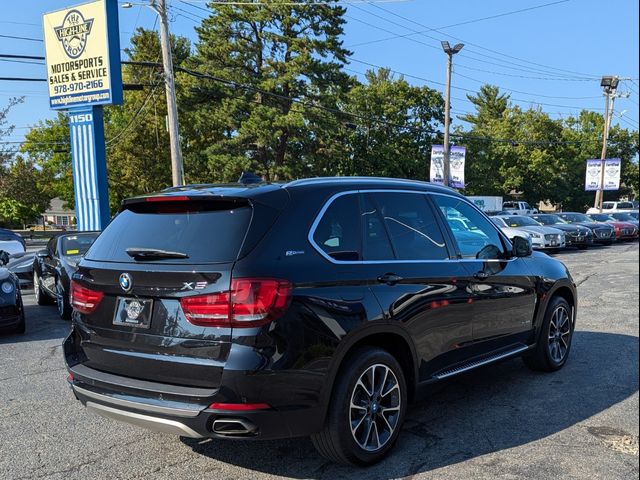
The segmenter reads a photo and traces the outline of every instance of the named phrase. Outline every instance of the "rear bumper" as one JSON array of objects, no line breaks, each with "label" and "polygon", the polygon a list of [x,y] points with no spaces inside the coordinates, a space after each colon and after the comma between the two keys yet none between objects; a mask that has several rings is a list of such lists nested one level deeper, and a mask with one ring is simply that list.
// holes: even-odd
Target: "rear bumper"
[{"label": "rear bumper", "polygon": [[113,420],[125,422],[154,431],[192,438],[257,439],[275,439],[310,435],[321,427],[311,419],[322,417],[320,409],[304,408],[253,410],[255,411],[225,411],[208,408],[210,399],[203,403],[194,400],[187,401],[163,400],[119,394],[98,389],[74,377],[69,382],[75,396],[91,412]]}]

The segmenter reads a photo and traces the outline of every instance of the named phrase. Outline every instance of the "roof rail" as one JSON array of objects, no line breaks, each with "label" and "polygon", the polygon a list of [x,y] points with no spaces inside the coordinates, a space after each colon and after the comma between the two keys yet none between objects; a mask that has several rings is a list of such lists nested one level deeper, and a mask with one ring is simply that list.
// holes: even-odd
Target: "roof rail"
[{"label": "roof rail", "polygon": [[331,183],[336,181],[343,182],[363,182],[363,181],[375,183],[375,182],[386,183],[398,183],[411,185],[430,186],[435,186],[453,190],[449,187],[429,182],[418,180],[405,179],[386,177],[351,176],[338,176],[334,177],[318,177],[294,180],[285,184],[284,187],[288,187],[311,184]]}]

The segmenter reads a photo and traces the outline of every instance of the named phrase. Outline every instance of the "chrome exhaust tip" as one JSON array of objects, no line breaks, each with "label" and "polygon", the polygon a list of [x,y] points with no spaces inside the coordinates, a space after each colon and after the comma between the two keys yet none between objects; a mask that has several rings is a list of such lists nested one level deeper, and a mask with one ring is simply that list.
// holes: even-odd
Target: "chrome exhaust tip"
[{"label": "chrome exhaust tip", "polygon": [[232,436],[243,436],[252,435],[257,432],[257,426],[245,419],[239,418],[219,418],[214,421],[212,427],[213,432],[219,435]]}]

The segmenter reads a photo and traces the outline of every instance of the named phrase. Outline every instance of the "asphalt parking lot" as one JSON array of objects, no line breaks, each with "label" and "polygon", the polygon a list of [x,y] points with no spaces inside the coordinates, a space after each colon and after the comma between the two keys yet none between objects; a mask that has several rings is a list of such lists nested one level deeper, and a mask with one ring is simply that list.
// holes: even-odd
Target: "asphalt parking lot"
[{"label": "asphalt parking lot", "polygon": [[194,441],[150,432],[98,417],[86,412],[68,389],[60,345],[70,325],[57,318],[55,307],[41,307],[34,304],[32,292],[26,291],[27,333],[23,336],[0,335],[0,479],[53,478],[77,478],[260,479],[264,478],[373,479],[402,478],[474,479],[515,478],[548,479],[556,478],[623,479],[638,478],[638,303],[639,299],[638,242],[580,251],[570,250],[555,256],[567,264],[579,287],[579,316],[571,356],[565,368],[553,374],[532,373],[517,359],[469,373],[449,382],[410,409],[402,435],[392,455],[382,463],[365,470],[338,467],[319,458],[308,439],[253,442]]}]

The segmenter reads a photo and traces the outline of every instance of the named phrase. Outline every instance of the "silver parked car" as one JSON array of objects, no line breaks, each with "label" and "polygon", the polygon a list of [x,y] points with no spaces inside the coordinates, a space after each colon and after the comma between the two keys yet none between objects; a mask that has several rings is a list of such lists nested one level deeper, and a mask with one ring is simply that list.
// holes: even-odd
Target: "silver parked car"
[{"label": "silver parked car", "polygon": [[566,244],[565,233],[558,229],[552,227],[544,226],[530,217],[517,215],[511,216],[502,216],[492,217],[497,225],[511,228],[528,233],[531,237],[532,243],[534,249],[542,249],[555,250],[565,248]]},{"label": "silver parked car", "polygon": [[501,217],[492,216],[494,217],[490,217],[494,224],[498,226],[503,233],[512,241],[515,236],[519,236],[528,239],[531,243],[531,235],[525,231],[507,226]]}]

